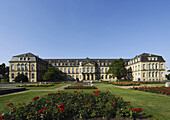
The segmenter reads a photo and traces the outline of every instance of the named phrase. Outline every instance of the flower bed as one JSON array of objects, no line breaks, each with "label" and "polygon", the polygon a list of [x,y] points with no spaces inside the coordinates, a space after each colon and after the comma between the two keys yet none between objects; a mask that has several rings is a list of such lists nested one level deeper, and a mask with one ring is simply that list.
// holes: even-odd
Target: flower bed
[{"label": "flower bed", "polygon": [[161,81],[163,82],[159,81],[152,81],[154,82],[148,81],[141,81],[138,83],[143,84],[164,84],[165,82],[166,81]]},{"label": "flower bed", "polygon": [[164,87],[166,86],[158,87],[157,86],[155,87],[141,86],[143,87],[137,87],[139,88],[135,87],[134,87],[131,89],[142,91],[156,93],[161,94],[170,95],[170,87]]},{"label": "flower bed", "polygon": [[114,82],[113,85],[122,86],[139,86],[141,84],[138,82]]},{"label": "flower bed", "polygon": [[54,86],[56,84],[54,83],[48,83],[44,84],[30,84],[18,85],[15,87],[45,87]]},{"label": "flower bed", "polygon": [[97,89],[97,87],[93,86],[86,86],[79,85],[75,86],[69,86],[64,89]]},{"label": "flower bed", "polygon": [[0,117],[1,118],[12,120],[16,119],[21,120],[29,119],[32,120],[45,120],[49,119],[58,120],[63,120],[67,119],[69,120],[81,118],[87,119],[90,118],[99,118],[97,117],[110,118],[119,117],[119,116],[123,117],[140,118],[140,114],[142,114],[143,109],[141,108],[133,108],[130,104],[130,102],[128,102],[124,101],[122,97],[117,97],[112,94],[108,91],[108,92],[93,91],[93,93],[89,94],[85,94],[83,91],[79,92],[77,91],[72,92],[74,93],[60,93],[60,92],[49,94],[41,98],[41,99],[37,96],[33,98],[33,101],[26,105],[27,104],[22,104],[18,103],[18,105],[13,105],[12,103],[8,103],[7,106],[6,112],[2,115]]}]

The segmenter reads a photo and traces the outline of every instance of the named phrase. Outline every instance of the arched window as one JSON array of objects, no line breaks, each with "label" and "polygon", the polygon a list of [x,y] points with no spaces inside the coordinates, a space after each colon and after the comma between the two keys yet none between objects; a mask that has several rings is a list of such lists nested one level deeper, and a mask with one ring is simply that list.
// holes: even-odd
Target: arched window
[{"label": "arched window", "polygon": [[17,69],[20,70],[20,64],[17,64]]},{"label": "arched window", "polygon": [[91,73],[93,73],[93,66],[91,69]]},{"label": "arched window", "polygon": [[35,75],[34,77],[34,72],[32,75],[32,79],[34,79]]},{"label": "arched window", "polygon": [[26,63],[25,66],[25,70],[28,70],[28,67]]},{"label": "arched window", "polygon": [[154,69],[154,64],[152,64],[152,69]]},{"label": "arched window", "polygon": [[156,62],[155,68],[158,69],[158,64]]},{"label": "arched window", "polygon": [[32,71],[36,70],[35,69],[34,65],[32,65]]},{"label": "arched window", "polygon": [[89,74],[89,68],[88,66],[87,71]]},{"label": "arched window", "polygon": [[145,73],[143,73],[143,77],[145,77]]},{"label": "arched window", "polygon": [[24,69],[24,65],[22,63],[21,68],[23,71]]},{"label": "arched window", "polygon": [[101,78],[103,79],[104,78],[102,74]]},{"label": "arched window", "polygon": [[161,77],[163,77],[163,71],[161,74]]},{"label": "arched window", "polygon": [[145,70],[145,64],[143,64],[143,70]]},{"label": "arched window", "polygon": [[152,72],[152,77],[154,77],[154,72]]},{"label": "arched window", "polygon": [[74,73],[74,68],[72,68],[72,73]]},{"label": "arched window", "polygon": [[66,72],[66,67],[64,70],[65,74]]},{"label": "arched window", "polygon": [[151,72],[149,72],[149,77],[151,77]]},{"label": "arched window", "polygon": [[161,64],[161,69],[163,69],[163,64]]},{"label": "arched window", "polygon": [[76,68],[76,73],[78,73],[78,68]]},{"label": "arched window", "polygon": [[24,73],[26,74],[24,75],[28,77],[28,73]]},{"label": "arched window", "polygon": [[105,79],[107,79],[107,75],[105,75]]},{"label": "arched window", "polygon": [[12,78],[14,78],[14,74],[12,72],[11,77]]},{"label": "arched window", "polygon": [[103,67],[102,69],[102,73],[104,73]]},{"label": "arched window", "polygon": [[70,73],[70,67],[68,70],[68,73]]},{"label": "arched window", "polygon": [[12,63],[11,68],[11,70],[14,70],[14,65]]},{"label": "arched window", "polygon": [[83,68],[83,73],[85,73],[85,68]]},{"label": "arched window", "polygon": [[107,73],[107,68],[105,68],[105,73]]},{"label": "arched window", "polygon": [[80,74],[81,72],[81,67],[80,69]]},{"label": "arched window", "polygon": [[151,64],[149,64],[149,69],[151,69]]},{"label": "arched window", "polygon": [[62,67],[61,70],[60,68],[61,72],[63,72]]},{"label": "arched window", "polygon": [[157,78],[158,76],[158,72],[157,71],[155,75],[156,75]]}]

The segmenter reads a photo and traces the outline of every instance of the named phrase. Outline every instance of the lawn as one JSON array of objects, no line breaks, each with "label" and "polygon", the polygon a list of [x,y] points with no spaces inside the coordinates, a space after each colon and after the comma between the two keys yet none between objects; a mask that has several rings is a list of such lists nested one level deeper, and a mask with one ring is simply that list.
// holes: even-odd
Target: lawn
[{"label": "lawn", "polygon": [[165,84],[139,84],[143,86],[145,85],[146,86],[159,86],[157,87],[165,86]]},{"label": "lawn", "polygon": [[[170,101],[170,97],[156,94],[139,91],[134,90],[130,89],[126,89],[115,87],[111,84],[94,84],[94,85],[99,88],[97,90],[105,91],[109,91],[108,90],[112,92],[112,94],[123,97],[124,100],[126,101],[130,101],[132,106],[137,107],[142,107],[145,112],[150,114],[153,115],[153,119],[169,120],[170,116]],[[1,97],[0,96],[1,106],[1,111],[3,111],[6,106],[9,102],[16,104],[20,102],[21,103],[27,103],[33,99],[33,97],[38,96],[40,97],[49,93],[55,92],[57,91],[29,91],[28,92],[12,95]],[[83,90],[84,92],[91,93],[95,90]],[[63,90],[66,92],[71,92],[76,91],[74,90]],[[76,90],[78,91],[82,91],[82,90]]]}]

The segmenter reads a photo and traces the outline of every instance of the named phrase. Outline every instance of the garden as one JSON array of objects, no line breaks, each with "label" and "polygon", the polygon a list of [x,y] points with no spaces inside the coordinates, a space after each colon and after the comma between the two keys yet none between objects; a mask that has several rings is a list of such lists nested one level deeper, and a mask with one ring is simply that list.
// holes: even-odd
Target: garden
[{"label": "garden", "polygon": [[141,84],[138,82],[114,82],[113,85],[122,86],[139,86]]},{"label": "garden", "polygon": [[5,106],[7,106],[6,112],[2,115],[1,114],[0,119],[10,119],[8,120],[18,119],[22,120],[29,119],[33,120],[37,119],[41,120],[50,119],[60,120],[67,119],[71,120],[72,119],[85,118],[83,119],[94,118],[112,118],[119,117],[134,118],[134,119],[143,117],[144,116],[146,117],[143,112],[143,108],[135,108],[131,106],[130,102],[124,101],[123,97],[119,97],[114,95],[109,91],[105,92],[98,91],[94,91],[90,93],[85,93],[82,91],[75,91],[71,93],[67,92],[63,92],[57,91],[59,92],[55,93],[48,94],[40,98],[38,96],[34,97],[32,101],[28,104],[23,104],[19,103],[17,104],[9,103]]}]

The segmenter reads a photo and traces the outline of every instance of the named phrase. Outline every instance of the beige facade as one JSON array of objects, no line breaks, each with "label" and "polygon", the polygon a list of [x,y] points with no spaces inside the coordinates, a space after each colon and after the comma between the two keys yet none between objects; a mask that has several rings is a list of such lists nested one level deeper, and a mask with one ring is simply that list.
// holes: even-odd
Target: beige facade
[{"label": "beige facade", "polygon": [[9,62],[9,76],[10,74],[9,78],[10,82],[14,82],[13,81],[17,75],[18,76],[19,74],[23,74],[27,76],[28,77],[28,81],[31,82],[39,82],[37,81],[42,80],[42,77],[47,68],[48,63],[44,61],[37,56],[34,55],[30,53],[25,54],[16,56],[13,56],[11,60]]},{"label": "beige facade", "polygon": [[[10,77],[10,81],[11,83],[18,74],[23,74],[27,76],[28,76],[29,82],[37,82],[41,80],[43,75],[46,70],[48,65],[54,66],[55,68],[60,70],[67,75],[67,79],[74,79],[78,78],[80,81],[85,80],[96,80],[111,81],[115,81],[118,79],[115,77],[111,77],[111,74],[108,75],[106,74],[109,69],[109,66],[114,59],[88,59],[90,58],[82,59],[42,59],[37,56],[36,56],[31,53],[20,55],[11,57],[13,58],[9,61],[10,65],[10,72],[9,70]],[[130,73],[131,75],[130,79],[134,81],[160,81],[165,80],[165,61],[161,56],[144,53],[131,59],[124,59],[124,60],[126,64],[126,68],[128,71],[128,78]]]}]

